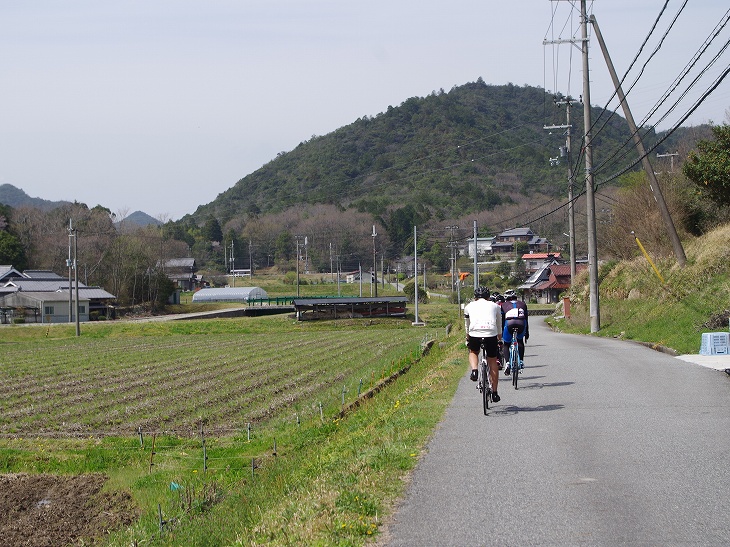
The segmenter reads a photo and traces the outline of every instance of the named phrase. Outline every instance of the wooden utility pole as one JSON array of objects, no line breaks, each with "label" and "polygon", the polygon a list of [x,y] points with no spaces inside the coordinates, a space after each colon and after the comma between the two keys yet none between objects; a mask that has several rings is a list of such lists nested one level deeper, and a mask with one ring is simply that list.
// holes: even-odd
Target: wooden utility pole
[{"label": "wooden utility pole", "polygon": [[644,169],[650,182],[650,187],[658,206],[674,251],[679,266],[683,268],[686,264],[686,255],[667,206],[653,168],[650,162],[637,127],[618,78],[595,17],[591,16],[590,21],[593,27],[604,57],[631,132]]}]

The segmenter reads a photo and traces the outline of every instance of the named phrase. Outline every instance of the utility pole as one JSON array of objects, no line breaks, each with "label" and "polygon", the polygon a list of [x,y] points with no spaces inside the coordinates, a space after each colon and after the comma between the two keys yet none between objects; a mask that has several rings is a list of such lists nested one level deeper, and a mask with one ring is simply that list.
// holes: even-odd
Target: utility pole
[{"label": "utility pole", "polygon": [[[377,274],[376,251],[376,238],[377,234],[375,225],[372,226],[373,250],[373,266],[371,282],[371,296],[377,297]],[[372,293],[374,289],[374,294]]]},{"label": "utility pole", "polygon": [[412,324],[412,326],[422,326],[425,324],[419,321],[418,312],[418,280],[417,257],[417,228],[418,227],[414,226],[414,290],[415,310],[415,314],[414,318],[415,320]]},{"label": "utility pole", "polygon": [[68,274],[69,289],[68,298],[68,321],[69,323],[73,322],[73,315],[72,308],[73,304],[72,299],[72,286],[72,269],[73,265],[72,258],[72,242],[73,234],[72,219],[69,219],[69,226],[68,230],[69,236],[68,259],[67,258]]},{"label": "utility pole", "polygon": [[658,206],[673,248],[679,266],[683,268],[686,264],[686,256],[671,216],[665,201],[653,168],[650,162],[637,127],[616,73],[595,17],[591,16],[590,20],[604,57],[631,132],[644,169],[650,182],[650,187]]},{"label": "utility pole", "polygon": [[474,246],[473,269],[473,274],[474,278],[473,283],[475,291],[479,285],[478,254],[478,239],[477,220],[473,220],[473,234]]},{"label": "utility pole", "polygon": [[301,236],[295,236],[296,244],[296,296],[299,297],[300,295],[300,264],[299,266],[300,258],[300,251],[299,249]]},{"label": "utility pole", "polygon": [[571,277],[571,285],[573,284],[576,274],[575,224],[574,201],[574,187],[575,183],[571,157],[571,134],[572,126],[570,120],[570,112],[572,104],[579,102],[569,96],[564,99],[554,101],[557,107],[566,105],[566,125],[560,125],[544,126],[545,130],[558,129],[565,129],[566,141],[565,147],[560,153],[566,157],[568,176],[568,206],[569,238],[570,267]]},{"label": "utility pole", "polygon": [[674,173],[674,157],[680,155],[677,153],[669,153],[665,154],[657,154],[657,158],[671,157],[670,158],[671,164],[671,168],[670,173]]},{"label": "utility pole", "polygon": [[78,338],[80,335],[80,323],[79,312],[80,308],[79,303],[78,271],[77,246],[77,241],[78,239],[77,234],[75,229],[74,231],[74,259],[73,263],[74,273],[75,295],[75,333]]},{"label": "utility pole", "polygon": [[588,21],[586,5],[586,0],[581,0],[581,43],[583,74],[583,98],[585,166],[586,176],[587,230],[589,277],[589,291],[591,332],[598,332],[600,328],[600,316],[596,227],[594,185],[592,154],[591,115],[588,46],[588,32],[587,27]]},{"label": "utility pole", "polygon": [[235,286],[235,271],[234,248],[234,242],[232,238],[231,243],[231,248],[229,258],[230,256],[230,273],[232,278],[232,282],[231,283],[234,288]]},{"label": "utility pole", "polygon": [[249,266],[250,278],[254,277],[253,276],[253,271],[252,250],[252,242],[253,241],[249,240]]},{"label": "utility pole", "polygon": [[455,275],[455,264],[456,260],[455,256],[455,252],[454,231],[459,229],[459,226],[456,225],[452,225],[445,228],[451,232],[449,242],[451,266],[451,290],[453,291],[455,287],[455,283],[454,279]]},{"label": "utility pole", "polygon": [[334,282],[333,260],[332,248],[332,244],[330,241],[329,245],[330,263],[330,270],[332,282]]}]

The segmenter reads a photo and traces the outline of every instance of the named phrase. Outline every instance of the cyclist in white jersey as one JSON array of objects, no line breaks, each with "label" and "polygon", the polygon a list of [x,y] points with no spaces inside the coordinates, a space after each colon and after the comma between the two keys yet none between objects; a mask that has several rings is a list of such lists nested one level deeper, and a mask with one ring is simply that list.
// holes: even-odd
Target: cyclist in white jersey
[{"label": "cyclist in white jersey", "polygon": [[474,290],[474,299],[464,307],[465,327],[467,336],[466,342],[469,349],[470,379],[476,382],[478,375],[478,354],[483,341],[484,342],[489,366],[489,374],[493,392],[492,397],[492,402],[497,402],[501,399],[497,393],[497,386],[499,375],[499,361],[498,356],[499,346],[502,336],[502,316],[500,306],[489,300],[490,291],[486,287],[480,286]]}]

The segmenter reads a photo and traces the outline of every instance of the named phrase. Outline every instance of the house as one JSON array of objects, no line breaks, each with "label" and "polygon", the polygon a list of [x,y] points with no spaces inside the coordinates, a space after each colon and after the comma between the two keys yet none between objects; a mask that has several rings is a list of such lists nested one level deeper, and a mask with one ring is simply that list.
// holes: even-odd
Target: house
[{"label": "house", "polygon": [[99,316],[107,316],[116,297],[100,287],[87,286],[79,281],[77,290],[76,283],[49,270],[25,270],[18,276],[6,277],[4,282],[0,282],[0,309],[2,309],[2,322],[8,322],[21,318],[26,322],[52,323],[67,322],[73,320],[75,308],[75,299],[78,292],[79,321],[88,321]]},{"label": "house", "polygon": [[[11,322],[11,318],[16,321],[22,317],[22,322],[29,323],[67,323],[75,319],[74,312],[76,304],[75,300],[69,300],[68,290],[64,292],[36,291],[16,291],[2,297],[3,322]],[[89,297],[82,297],[80,292],[78,305],[79,321],[84,322],[89,321]]]},{"label": "house", "polygon": [[[489,255],[493,254],[492,245],[496,237],[476,237],[476,247],[477,259],[480,256]],[[465,255],[473,258],[475,255],[475,239],[470,237],[467,241],[467,245],[465,251]]]},{"label": "house", "polygon": [[538,252],[548,252],[550,245],[549,241],[536,235],[530,228],[515,228],[502,232],[496,236],[491,245],[493,254],[507,254],[515,251],[515,244],[518,242],[524,242],[527,246],[529,251]]},{"label": "house", "polygon": [[346,283],[359,283],[362,275],[362,284],[378,283],[377,276],[371,272],[367,271],[358,272],[360,271],[356,271],[351,273],[346,274]]},{"label": "house", "polygon": [[[414,273],[414,267],[415,261],[413,256],[405,256],[395,260],[392,266],[398,275],[403,274],[408,278],[413,277]],[[420,259],[418,263],[420,271],[422,268],[422,264]]]},{"label": "house", "polygon": [[533,273],[540,269],[545,265],[560,263],[562,262],[560,252],[548,253],[531,252],[522,255],[522,259],[525,263],[526,271],[529,273]]},{"label": "house", "polygon": [[[542,304],[558,303],[562,293],[571,287],[571,281],[570,264],[554,264],[546,264],[532,275],[526,282],[517,288],[524,290],[531,300],[533,299]],[[576,264],[576,273],[580,272],[587,268],[587,264]]]},{"label": "house", "polygon": [[23,277],[23,274],[14,268],[10,265],[0,265],[0,285],[14,278]]},{"label": "house", "polygon": [[200,285],[201,280],[197,277],[196,273],[198,269],[194,258],[179,258],[166,260],[163,264],[164,271],[168,278],[174,282],[176,287],[187,292],[193,290]]}]

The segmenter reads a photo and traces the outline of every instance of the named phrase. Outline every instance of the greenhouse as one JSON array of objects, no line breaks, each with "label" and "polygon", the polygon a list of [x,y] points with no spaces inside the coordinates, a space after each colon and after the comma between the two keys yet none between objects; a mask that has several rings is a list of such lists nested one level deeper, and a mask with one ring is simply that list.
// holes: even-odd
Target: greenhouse
[{"label": "greenhouse", "polygon": [[255,300],[268,299],[267,293],[262,289],[258,287],[227,287],[225,288],[203,288],[194,293],[192,301],[197,303],[208,302],[242,302],[247,303]]}]

